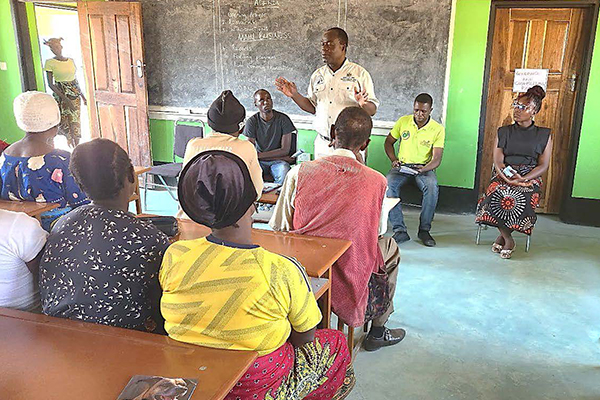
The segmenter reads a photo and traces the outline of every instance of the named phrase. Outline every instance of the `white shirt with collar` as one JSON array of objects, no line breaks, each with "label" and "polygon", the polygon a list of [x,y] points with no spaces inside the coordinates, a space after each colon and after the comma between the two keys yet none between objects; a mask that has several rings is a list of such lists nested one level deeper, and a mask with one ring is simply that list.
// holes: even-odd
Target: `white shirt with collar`
[{"label": "white shirt with collar", "polygon": [[[293,217],[295,209],[295,201],[299,170],[302,164],[298,164],[289,171],[285,179],[271,218],[269,224],[274,231],[289,231],[293,230]],[[384,207],[390,199],[384,197],[379,227],[379,235],[383,235],[387,230],[387,217],[389,210]],[[356,159],[355,154],[350,150],[341,148],[333,150],[332,155],[342,156]],[[394,201],[392,207],[398,202]]]},{"label": "white shirt with collar", "polygon": [[359,106],[355,98],[355,92],[359,92],[365,89],[368,97],[368,101],[379,107],[380,102],[375,95],[373,82],[371,76],[367,70],[361,66],[346,59],[342,65],[337,71],[333,72],[329,66],[325,65],[316,70],[311,77],[308,89],[308,98],[315,107],[315,111],[314,128],[318,134],[328,139],[330,135],[330,128],[335,122],[340,112],[345,108],[352,106]]}]

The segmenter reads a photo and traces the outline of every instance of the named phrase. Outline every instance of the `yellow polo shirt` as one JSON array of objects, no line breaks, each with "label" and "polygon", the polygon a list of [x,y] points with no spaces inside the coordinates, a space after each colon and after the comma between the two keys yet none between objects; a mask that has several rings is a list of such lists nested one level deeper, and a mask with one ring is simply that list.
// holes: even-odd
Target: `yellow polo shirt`
[{"label": "yellow polo shirt", "polygon": [[443,126],[430,118],[429,122],[423,127],[419,129],[414,120],[413,115],[407,115],[398,119],[390,133],[395,139],[400,140],[398,155],[400,162],[404,164],[426,164],[431,161],[434,147],[440,148],[444,148],[445,130]]}]

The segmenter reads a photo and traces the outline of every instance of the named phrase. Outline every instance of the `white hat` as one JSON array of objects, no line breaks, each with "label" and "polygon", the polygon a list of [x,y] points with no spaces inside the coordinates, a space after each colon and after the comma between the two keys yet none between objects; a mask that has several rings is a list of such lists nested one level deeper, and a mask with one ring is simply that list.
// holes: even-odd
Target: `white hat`
[{"label": "white hat", "polygon": [[60,123],[60,110],[58,105],[54,98],[49,94],[37,91],[28,91],[17,96],[14,101],[13,108],[16,121],[19,128],[26,132],[30,132],[34,133],[47,131],[47,130],[56,126]]}]

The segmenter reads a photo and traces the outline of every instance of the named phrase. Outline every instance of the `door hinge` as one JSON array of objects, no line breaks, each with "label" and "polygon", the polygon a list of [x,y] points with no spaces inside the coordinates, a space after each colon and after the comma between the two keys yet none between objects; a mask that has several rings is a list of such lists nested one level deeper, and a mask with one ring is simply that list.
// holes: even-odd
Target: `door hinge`
[{"label": "door hinge", "polygon": [[576,73],[573,73],[569,79],[569,88],[571,92],[575,92],[577,87],[577,79],[578,77]]}]

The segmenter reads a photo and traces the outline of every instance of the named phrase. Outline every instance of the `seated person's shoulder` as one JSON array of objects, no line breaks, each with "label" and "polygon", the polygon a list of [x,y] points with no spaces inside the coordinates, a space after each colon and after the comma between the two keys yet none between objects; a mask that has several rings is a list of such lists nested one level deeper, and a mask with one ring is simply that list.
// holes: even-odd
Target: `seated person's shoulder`
[{"label": "seated person's shoulder", "polygon": [[59,149],[55,149],[46,155],[51,157],[60,159],[62,161],[66,161],[70,160],[71,154],[69,151]]},{"label": "seated person's shoulder", "polygon": [[76,208],[72,210],[58,219],[56,221],[52,227],[51,232],[51,236],[54,236],[66,230],[70,229],[73,223],[77,223],[79,221],[86,221],[86,217],[89,209],[92,205],[88,204]]},{"label": "seated person's shoulder", "polygon": [[286,121],[292,122],[291,118],[286,114],[277,110],[273,110],[274,114],[280,118]]},{"label": "seated person's shoulder", "polygon": [[299,261],[292,257],[286,256],[272,252],[261,247],[260,250],[260,254],[259,263],[263,266],[263,270],[267,269],[287,275],[302,276],[308,276],[305,269]]},{"label": "seated person's shoulder", "polygon": [[413,117],[414,118],[412,114],[408,114],[410,115],[405,115],[400,117],[397,121],[397,124],[401,124],[404,125],[408,124],[413,121]]},{"label": "seated person's shoulder", "polygon": [[182,261],[184,261],[190,257],[196,257],[201,255],[209,246],[209,244],[205,238],[198,238],[200,239],[186,240],[179,240],[173,243],[168,247],[166,252],[169,256],[170,264],[172,265]]},{"label": "seated person's shoulder", "polygon": [[385,176],[380,172],[368,166],[364,165],[366,173],[368,174],[368,179],[371,179],[375,181],[379,181],[383,185],[387,186],[387,180]]},{"label": "seated person's shoulder", "polygon": [[256,124],[258,121],[260,117],[260,113],[258,112],[256,112],[256,113],[249,117],[247,121],[246,122],[246,127],[250,125],[251,126],[254,128],[256,128]]},{"label": "seated person's shoulder", "polygon": [[168,241],[168,237],[152,223],[149,221],[142,220],[129,213],[124,212],[119,217],[123,219],[124,224],[130,224],[140,230],[140,234],[147,239],[155,239],[162,243],[163,242]]},{"label": "seated person's shoulder", "polygon": [[435,128],[437,130],[444,130],[444,126],[443,125],[432,118],[431,119],[429,123],[433,126],[431,127]]},{"label": "seated person's shoulder", "polygon": [[305,269],[298,260],[294,258],[274,253],[261,248],[262,252],[260,262],[262,268],[267,277],[281,279],[285,282],[297,284],[303,282],[310,290],[310,281]]},{"label": "seated person's shoulder", "polygon": [[206,141],[207,138],[203,138],[197,137],[188,141],[187,145],[186,146],[186,150],[192,149],[202,146],[202,143]]},{"label": "seated person's shoulder", "polygon": [[21,233],[27,233],[40,230],[44,232],[41,227],[38,221],[34,218],[22,212],[15,212],[3,210],[0,209],[0,219],[1,225],[4,229],[8,229],[8,232],[2,232],[8,237],[13,231],[17,231]]}]

